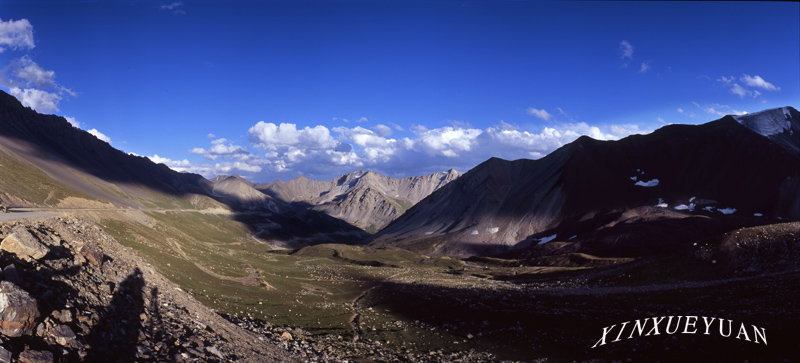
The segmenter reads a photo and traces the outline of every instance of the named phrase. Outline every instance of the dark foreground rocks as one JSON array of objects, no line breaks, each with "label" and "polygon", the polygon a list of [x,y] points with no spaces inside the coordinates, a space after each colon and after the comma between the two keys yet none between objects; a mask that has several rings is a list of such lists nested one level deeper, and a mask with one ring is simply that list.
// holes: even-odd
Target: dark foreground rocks
[{"label": "dark foreground rocks", "polygon": [[120,245],[97,227],[78,218],[60,218],[33,222],[20,222],[0,226],[0,267],[2,271],[0,285],[0,362],[230,362],[235,361],[258,362],[291,362],[300,360],[282,348],[225,320],[186,294],[144,262],[131,250]]}]

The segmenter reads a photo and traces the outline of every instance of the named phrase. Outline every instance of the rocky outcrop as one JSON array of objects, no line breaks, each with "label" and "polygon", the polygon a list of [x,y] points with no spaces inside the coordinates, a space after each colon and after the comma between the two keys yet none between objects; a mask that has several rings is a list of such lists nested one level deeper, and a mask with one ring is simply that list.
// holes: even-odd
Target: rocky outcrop
[{"label": "rocky outcrop", "polygon": [[0,225],[0,236],[9,241],[13,240],[38,243],[49,251],[46,258],[23,260],[28,254],[0,250],[0,263],[4,280],[0,282],[0,361],[37,362],[108,362],[117,361],[134,362],[223,362],[234,361],[257,362],[289,362],[297,360],[272,343],[259,340],[256,335],[235,326],[198,302],[158,273],[129,249],[123,247],[97,227],[78,218],[57,218],[29,224]]},{"label": "rocky outcrop", "polygon": [[9,281],[2,281],[0,284],[0,333],[8,337],[19,337],[23,335],[30,335],[34,327],[39,316],[37,301],[28,293]]},{"label": "rocky outcrop", "polygon": [[0,250],[16,254],[20,258],[29,262],[33,260],[37,260],[42,258],[47,254],[48,250],[45,246],[35,239],[25,228],[18,227],[14,229],[12,234],[3,239],[2,243],[0,243]]}]

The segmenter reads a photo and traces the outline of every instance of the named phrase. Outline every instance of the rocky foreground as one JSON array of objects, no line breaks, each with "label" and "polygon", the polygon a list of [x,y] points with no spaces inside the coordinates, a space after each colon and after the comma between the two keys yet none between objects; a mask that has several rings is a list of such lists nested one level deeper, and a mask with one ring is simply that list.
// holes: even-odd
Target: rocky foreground
[{"label": "rocky foreground", "polygon": [[275,344],[266,337],[239,328],[202,305],[158,273],[131,250],[122,246],[95,226],[75,217],[0,225],[0,266],[3,272],[0,287],[0,362],[34,363],[87,361],[92,362],[228,362],[232,361],[257,362],[284,362],[301,360]]},{"label": "rocky foreground", "polygon": [[383,345],[379,342],[329,335],[315,335],[298,328],[275,326],[267,322],[225,318],[201,304],[138,257],[135,251],[121,245],[95,225],[78,217],[64,217],[4,224],[0,225],[0,341],[0,362],[42,363],[53,362],[329,362],[484,362],[497,361],[492,354],[475,352],[420,351]]}]

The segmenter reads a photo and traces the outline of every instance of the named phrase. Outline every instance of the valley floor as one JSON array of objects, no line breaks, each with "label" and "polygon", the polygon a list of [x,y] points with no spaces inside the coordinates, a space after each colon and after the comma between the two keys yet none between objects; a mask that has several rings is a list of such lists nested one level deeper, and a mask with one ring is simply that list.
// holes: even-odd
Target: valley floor
[{"label": "valley floor", "polygon": [[[184,211],[82,211],[81,217],[110,235],[191,296],[234,323],[261,336],[251,344],[281,346],[304,362],[479,362],[512,361],[540,362],[605,361],[732,361],[767,362],[800,360],[800,355],[794,347],[795,324],[800,318],[800,277],[797,255],[800,248],[800,226],[796,223],[743,231],[734,244],[760,249],[751,262],[713,256],[731,241],[708,242],[682,255],[635,260],[623,259],[600,268],[529,266],[514,260],[464,260],[429,256],[401,249],[325,244],[293,250],[283,249],[253,238],[250,230],[230,215]],[[679,317],[698,316],[732,321],[734,331],[726,336],[719,334],[630,334],[634,322],[668,316]],[[765,329],[765,342],[755,343],[752,325]],[[714,262],[692,260],[692,253],[710,252]],[[603,337],[604,329],[611,331],[605,343],[593,348]],[[627,329],[616,342],[618,329],[627,322]],[[663,274],[668,267],[688,272]],[[745,323],[746,337],[736,330]],[[706,266],[689,272],[685,266]]]}]

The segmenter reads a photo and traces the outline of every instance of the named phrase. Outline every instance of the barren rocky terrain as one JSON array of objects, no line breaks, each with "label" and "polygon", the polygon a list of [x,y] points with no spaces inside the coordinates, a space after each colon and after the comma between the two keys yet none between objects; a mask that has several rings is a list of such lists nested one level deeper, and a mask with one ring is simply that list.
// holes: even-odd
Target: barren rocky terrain
[{"label": "barren rocky terrain", "polygon": [[0,263],[3,269],[3,280],[0,286],[0,333],[3,337],[0,349],[0,360],[27,362],[115,361],[214,362],[243,361],[294,361],[298,359],[262,336],[242,330],[202,305],[160,274],[133,251],[120,245],[96,226],[77,217],[66,217],[10,222],[1,225]]}]

